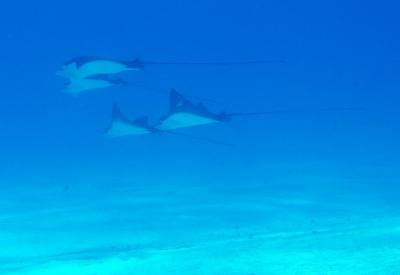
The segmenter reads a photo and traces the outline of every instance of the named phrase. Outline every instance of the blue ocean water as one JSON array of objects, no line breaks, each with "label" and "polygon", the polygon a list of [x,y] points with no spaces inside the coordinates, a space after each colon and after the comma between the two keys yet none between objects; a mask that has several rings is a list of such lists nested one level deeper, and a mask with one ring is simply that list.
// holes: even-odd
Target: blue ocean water
[{"label": "blue ocean water", "polygon": [[[0,166],[0,274],[346,274],[400,274],[399,190],[400,138],[398,81],[400,54],[398,4],[392,1],[337,1],[330,3],[318,1],[176,1],[50,1],[8,1],[0,4],[1,61],[0,76],[2,80]],[[146,114],[154,121],[168,111],[168,93],[156,93],[135,87],[115,87],[90,91],[74,96],[61,92],[66,82],[55,74],[65,61],[82,55],[129,60],[136,58],[153,61],[225,61],[267,59],[285,60],[285,63],[238,66],[148,66],[142,71],[125,73],[120,76],[133,83],[166,90],[173,88],[205,103],[212,111],[253,112],[274,110],[335,107],[355,109],[346,111],[298,113],[236,118],[228,123],[182,129],[177,132],[234,145],[226,146],[173,135],[150,135],[108,138],[102,132],[111,123],[111,107],[116,102],[130,118]]]}]

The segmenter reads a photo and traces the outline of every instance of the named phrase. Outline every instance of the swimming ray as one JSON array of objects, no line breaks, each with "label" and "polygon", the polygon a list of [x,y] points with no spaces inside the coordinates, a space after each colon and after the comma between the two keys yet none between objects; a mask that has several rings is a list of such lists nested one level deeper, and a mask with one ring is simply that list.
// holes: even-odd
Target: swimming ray
[{"label": "swimming ray", "polygon": [[175,90],[174,89],[170,91],[170,101],[169,103],[170,109],[168,114],[160,119],[160,123],[156,127],[162,130],[171,130],[186,127],[196,126],[220,122],[227,121],[231,118],[224,113],[215,114],[208,110],[204,105],[200,103],[196,105],[187,99]]},{"label": "swimming ray", "polygon": [[[147,85],[131,83],[120,78],[112,78],[108,75],[96,75],[85,78],[73,78],[68,81],[63,91],[64,92],[75,95],[93,90],[112,87],[118,86],[135,88],[145,90],[155,94],[167,94],[171,90],[152,87]],[[198,97],[191,95],[184,94],[186,97],[204,101],[216,103],[216,101],[208,98]]]},{"label": "swimming ray", "polygon": [[121,79],[113,79],[106,75],[97,75],[86,78],[75,78],[69,79],[66,86],[63,91],[67,93],[73,94],[77,94],[91,90],[106,88],[116,86],[126,86],[131,84]]},{"label": "swimming ray", "polygon": [[125,117],[115,104],[113,108],[113,114],[111,126],[106,129],[106,133],[113,137],[147,134],[150,133],[164,133],[181,136],[200,141],[203,141],[215,144],[222,145],[232,146],[231,144],[211,139],[198,137],[179,132],[175,132],[176,129],[212,124],[231,121],[233,117],[259,115],[266,115],[286,113],[313,112],[347,110],[354,110],[350,108],[317,108],[303,109],[283,110],[259,112],[237,113],[230,113],[224,112],[216,113],[212,112],[201,103],[195,104],[173,89],[170,92],[169,113],[161,118],[158,123],[154,125],[148,123],[147,117],[143,117],[135,120],[130,120]]},{"label": "swimming ray", "polygon": [[115,74],[121,73],[127,71],[137,71],[143,69],[143,64],[137,60],[129,61],[125,61],[113,59],[108,59],[95,57],[81,56],[65,62],[60,70],[56,73],[60,76],[68,78],[85,78],[96,75]]},{"label": "swimming ray", "polygon": [[196,65],[219,66],[255,65],[259,64],[278,63],[284,63],[284,60],[255,60],[233,61],[220,62],[216,61],[144,61],[137,58],[133,60],[129,61],[88,56],[79,56],[64,63],[61,69],[56,73],[60,76],[67,78],[84,78],[95,75],[104,74],[116,74],[128,71],[136,71],[143,70],[146,65]]},{"label": "swimming ray", "polygon": [[111,137],[118,137],[138,135],[149,134],[153,133],[166,134],[188,138],[194,140],[213,144],[217,145],[230,146],[234,145],[217,140],[208,138],[199,137],[183,133],[178,132],[174,132],[167,130],[163,130],[149,124],[147,116],[143,116],[133,120],[128,119],[120,110],[118,106],[114,104],[112,112],[112,118],[111,125],[104,130],[105,134]]},{"label": "swimming ray", "polygon": [[118,106],[115,103],[112,110],[112,120],[110,126],[104,130],[105,134],[112,137],[119,137],[131,135],[139,135],[153,133],[158,132],[158,130],[150,125],[149,125],[147,116],[143,116],[138,118],[134,120],[130,120],[124,115],[123,115]]},{"label": "swimming ray", "polygon": [[160,122],[156,127],[162,130],[171,130],[185,127],[189,127],[231,121],[234,117],[247,116],[255,116],[279,114],[301,113],[312,112],[348,111],[363,110],[359,108],[343,108],[339,107],[317,108],[295,109],[278,110],[255,112],[234,112],[230,113],[226,112],[215,113],[206,108],[202,103],[195,104],[184,97],[175,90],[170,90],[170,109],[168,114],[160,118]]}]

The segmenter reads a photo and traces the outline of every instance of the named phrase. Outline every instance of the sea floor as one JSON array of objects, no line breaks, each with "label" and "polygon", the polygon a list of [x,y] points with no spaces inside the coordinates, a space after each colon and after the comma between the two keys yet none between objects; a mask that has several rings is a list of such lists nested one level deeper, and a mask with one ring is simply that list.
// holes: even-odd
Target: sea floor
[{"label": "sea floor", "polygon": [[97,275],[104,274],[189,274],[247,275],[270,274],[400,274],[400,208],[396,200],[383,199],[370,190],[363,192],[351,192],[352,188],[316,189],[309,185],[290,188],[260,185],[234,186],[173,186],[169,185],[138,188],[115,184],[94,192],[90,186],[78,189],[69,186],[48,188],[22,189],[3,192],[0,197],[0,274],[46,275],[51,274]]}]

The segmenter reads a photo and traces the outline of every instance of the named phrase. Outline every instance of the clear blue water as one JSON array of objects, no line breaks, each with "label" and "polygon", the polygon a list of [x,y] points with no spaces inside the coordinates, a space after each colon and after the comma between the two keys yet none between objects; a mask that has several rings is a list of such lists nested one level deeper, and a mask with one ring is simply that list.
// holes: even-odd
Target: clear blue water
[{"label": "clear blue water", "polygon": [[[400,273],[400,239],[399,170],[400,158],[399,33],[398,4],[392,1],[371,2],[359,1],[237,1],[70,1],[14,1],[0,4],[1,61],[0,156],[0,274],[396,274]],[[65,61],[79,55],[86,55],[120,59],[218,61],[265,59],[284,59],[286,63],[246,66],[149,66],[144,71],[126,73],[121,76],[134,83],[162,89],[174,88],[197,98],[213,99],[205,103],[213,110],[245,112],[300,108],[343,107],[361,108],[353,111],[292,114],[239,118],[228,123],[181,129],[182,133],[231,143],[233,147],[216,145],[170,135],[149,135],[111,139],[102,135],[102,130],[110,124],[112,103],[117,103],[131,117],[147,114],[154,120],[167,112],[168,95],[130,87],[114,87],[72,96],[61,92],[65,82],[55,73]]]}]

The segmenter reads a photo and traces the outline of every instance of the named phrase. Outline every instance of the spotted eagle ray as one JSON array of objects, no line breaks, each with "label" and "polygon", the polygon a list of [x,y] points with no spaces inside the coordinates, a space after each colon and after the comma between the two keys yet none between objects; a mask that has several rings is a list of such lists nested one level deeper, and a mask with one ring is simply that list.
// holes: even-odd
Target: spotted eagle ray
[{"label": "spotted eagle ray", "polygon": [[71,79],[72,78],[86,78],[91,76],[102,75],[108,75],[121,73],[126,71],[137,70],[143,70],[143,64],[138,60],[129,61],[125,61],[113,59],[109,59],[94,57],[85,56],[81,56],[73,59],[64,63],[63,67],[56,73],[60,76]]},{"label": "spotted eagle ray", "polygon": [[115,103],[112,110],[112,121],[110,126],[103,131],[108,135],[112,137],[117,137],[131,135],[139,135],[143,134],[159,132],[159,130],[149,124],[147,116],[142,116],[138,118],[132,120],[127,118],[120,110],[118,106]]},{"label": "spotted eagle ray", "polygon": [[79,56],[64,63],[61,69],[56,73],[61,76],[68,78],[84,78],[95,75],[110,74],[115,74],[127,71],[136,71],[143,70],[148,65],[208,65],[212,66],[217,65],[225,66],[242,65],[248,65],[272,63],[282,63],[285,61],[279,60],[254,60],[240,61],[218,62],[173,61],[144,61],[137,58],[130,61],[87,56]]},{"label": "spotted eagle ray", "polygon": [[134,120],[129,120],[122,113],[116,105],[114,104],[111,124],[104,132],[109,136],[116,137],[154,133],[165,133],[184,136],[190,138],[216,143],[222,143],[222,142],[205,139],[192,136],[179,132],[174,132],[175,129],[205,125],[210,124],[229,122],[235,117],[279,114],[290,113],[317,112],[328,111],[351,110],[355,110],[355,108],[315,108],[303,109],[279,110],[256,112],[237,112],[233,113],[223,112],[216,113],[209,110],[204,104],[200,103],[196,104],[186,98],[175,90],[173,88],[170,92],[169,112],[164,116],[160,118],[158,123],[151,125],[148,121],[147,117],[141,117]]},{"label": "spotted eagle ray", "polygon": [[127,86],[131,84],[119,78],[115,80],[107,75],[97,75],[85,78],[74,78],[68,79],[67,84],[63,91],[67,93],[76,95],[85,91],[96,89],[106,88],[114,86]]},{"label": "spotted eagle ray", "polygon": [[[66,62],[56,74],[67,79],[69,84],[65,89],[65,90],[75,94],[89,90],[114,86],[117,84],[109,79],[98,79],[98,76],[109,76],[128,71],[138,71],[143,70],[145,66],[152,65],[220,65],[224,66],[243,65],[261,64],[270,63],[277,63],[282,61],[276,60],[265,60],[245,61],[223,62],[181,62],[159,61],[143,61],[139,59],[128,61],[87,56],[79,56]],[[147,87],[141,87],[145,89]],[[151,87],[150,90],[154,90]]]},{"label": "spotted eagle ray", "polygon": [[114,137],[133,135],[138,135],[152,133],[156,133],[169,132],[174,129],[201,125],[218,122],[229,121],[230,117],[226,113],[216,114],[211,112],[202,104],[195,105],[180,94],[174,90],[170,90],[170,110],[168,114],[160,119],[158,123],[154,125],[149,124],[147,116],[143,116],[133,120],[127,118],[120,110],[118,106],[114,104],[112,112],[112,116],[111,125],[104,131],[108,135]]}]

